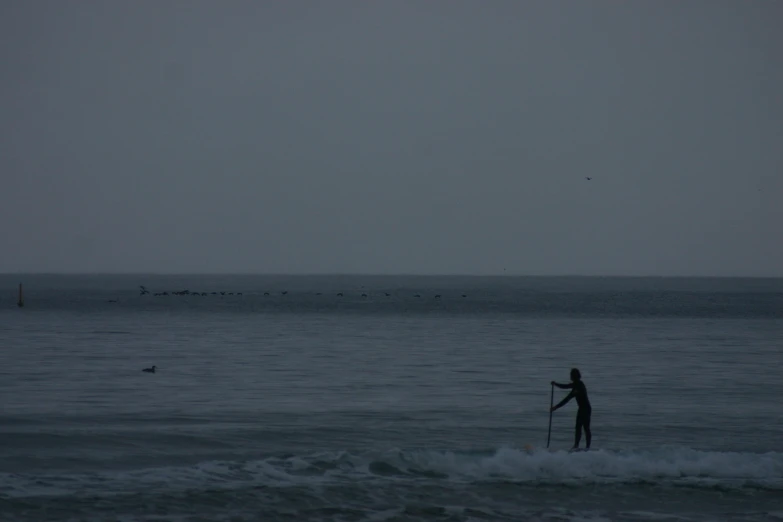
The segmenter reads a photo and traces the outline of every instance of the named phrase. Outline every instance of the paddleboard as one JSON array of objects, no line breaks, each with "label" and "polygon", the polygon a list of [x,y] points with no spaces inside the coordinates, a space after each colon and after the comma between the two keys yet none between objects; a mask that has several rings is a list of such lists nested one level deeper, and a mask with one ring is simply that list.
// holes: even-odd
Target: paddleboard
[{"label": "paddleboard", "polygon": [[[529,454],[533,454],[542,451],[546,451],[552,453],[564,450],[558,450],[551,448],[536,448],[528,443],[524,447],[524,451]],[[577,448],[575,449],[571,449],[567,450],[567,453],[574,453],[579,452],[594,451],[594,449],[592,448],[588,450],[587,448]]]}]

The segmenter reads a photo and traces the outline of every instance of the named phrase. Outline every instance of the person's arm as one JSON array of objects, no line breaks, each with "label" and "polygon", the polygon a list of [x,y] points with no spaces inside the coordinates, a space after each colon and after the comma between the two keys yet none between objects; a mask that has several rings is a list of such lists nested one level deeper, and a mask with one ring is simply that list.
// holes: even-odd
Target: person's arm
[{"label": "person's arm", "polygon": [[551,411],[554,411],[558,409],[566,404],[576,395],[576,391],[575,390],[571,392],[563,399],[563,400],[556,405],[552,407]]},{"label": "person's arm", "polygon": [[574,387],[574,383],[562,384],[558,383],[554,381],[551,381],[551,384],[561,389],[570,389]]}]

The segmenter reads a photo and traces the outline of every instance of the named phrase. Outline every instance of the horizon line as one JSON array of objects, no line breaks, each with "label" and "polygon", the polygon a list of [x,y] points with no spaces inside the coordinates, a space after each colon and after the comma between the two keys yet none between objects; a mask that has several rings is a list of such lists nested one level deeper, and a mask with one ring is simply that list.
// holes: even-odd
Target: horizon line
[{"label": "horizon line", "polygon": [[783,275],[692,275],[684,274],[662,275],[640,274],[550,274],[498,273],[473,274],[467,273],[418,273],[328,272],[300,272],[294,273],[270,272],[131,272],[97,271],[93,272],[71,271],[56,272],[52,271],[36,272],[0,272],[0,276],[155,276],[188,276],[192,277],[207,276],[301,277],[451,277],[474,278],[618,278],[632,278],[659,279],[663,278],[718,279],[782,279]]}]

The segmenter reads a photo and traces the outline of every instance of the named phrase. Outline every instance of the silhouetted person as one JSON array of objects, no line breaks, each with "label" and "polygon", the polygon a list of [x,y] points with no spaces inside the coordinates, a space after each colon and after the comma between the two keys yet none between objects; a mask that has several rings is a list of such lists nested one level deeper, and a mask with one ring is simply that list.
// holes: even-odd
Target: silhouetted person
[{"label": "silhouetted person", "polygon": [[573,449],[578,449],[581,438],[582,429],[584,429],[586,444],[586,449],[590,449],[591,443],[591,431],[590,427],[591,415],[591,408],[586,387],[581,379],[581,375],[578,369],[573,368],[570,373],[570,378],[572,382],[568,384],[562,384],[552,381],[551,384],[561,389],[571,389],[572,391],[559,403],[552,407],[551,411],[555,411],[567,403],[573,398],[577,400],[578,407],[575,430],[575,441]]}]

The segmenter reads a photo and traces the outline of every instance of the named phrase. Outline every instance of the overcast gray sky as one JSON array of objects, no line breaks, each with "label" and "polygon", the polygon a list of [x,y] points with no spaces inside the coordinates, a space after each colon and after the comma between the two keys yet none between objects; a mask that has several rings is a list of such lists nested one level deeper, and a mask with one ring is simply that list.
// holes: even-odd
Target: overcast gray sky
[{"label": "overcast gray sky", "polygon": [[419,273],[508,274],[718,275],[783,276],[783,3],[775,1],[424,1],[350,2],[206,1],[17,1],[0,3],[0,246],[0,272],[97,272]]}]

